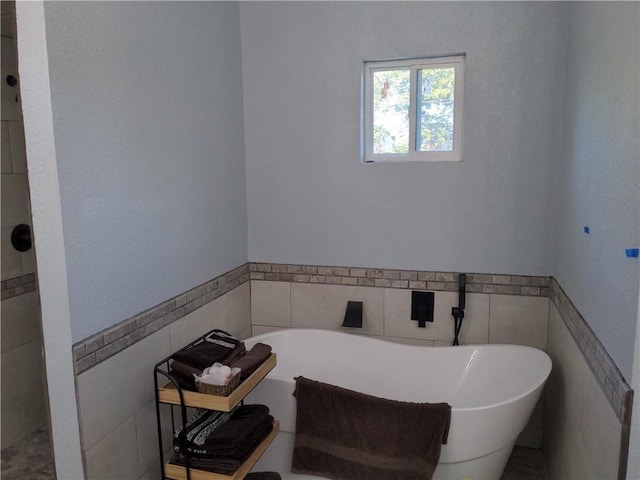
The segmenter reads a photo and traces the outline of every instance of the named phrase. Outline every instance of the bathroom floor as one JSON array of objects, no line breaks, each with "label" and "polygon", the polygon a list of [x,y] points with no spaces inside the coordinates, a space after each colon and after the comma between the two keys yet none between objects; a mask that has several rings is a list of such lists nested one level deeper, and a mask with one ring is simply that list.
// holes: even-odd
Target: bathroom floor
[{"label": "bathroom floor", "polygon": [[51,442],[50,442],[48,429],[44,427],[31,434],[20,443],[1,451],[1,473],[0,475],[3,480],[55,480],[56,478],[53,462]]},{"label": "bathroom floor", "polygon": [[[1,452],[1,479],[6,480],[56,480],[51,453],[51,445],[47,428],[41,428],[25,439],[23,443],[7,448]],[[515,447],[503,474],[500,480],[548,480],[548,474],[541,450],[521,447]]]}]

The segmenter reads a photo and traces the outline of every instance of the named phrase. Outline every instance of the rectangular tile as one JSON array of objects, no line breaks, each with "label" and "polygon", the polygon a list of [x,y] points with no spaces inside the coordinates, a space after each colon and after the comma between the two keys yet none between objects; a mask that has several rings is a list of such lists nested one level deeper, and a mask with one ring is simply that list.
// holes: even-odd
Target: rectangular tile
[{"label": "rectangular tile", "polygon": [[12,349],[36,340],[42,341],[42,332],[40,306],[37,292],[29,293],[1,301],[1,311],[2,325],[0,335],[2,350],[2,354]]},{"label": "rectangular tile", "polygon": [[[137,451],[137,475],[141,476],[159,460],[159,447],[156,416],[156,410],[155,401],[151,401],[135,414],[135,420]],[[163,451],[166,452],[172,449],[173,432],[171,426],[171,411],[169,405],[160,405],[160,410],[162,431]],[[180,421],[179,412],[176,417],[176,421]]]},{"label": "rectangular tile", "polygon": [[18,444],[28,435],[36,430],[45,426],[47,422],[47,413],[45,400],[44,389],[41,388],[30,393],[24,397],[18,397],[6,402],[2,400],[2,414],[0,418],[2,434],[0,438],[0,448],[3,450],[8,447]]},{"label": "rectangular tile", "polygon": [[0,363],[2,366],[0,395],[2,405],[21,399],[21,401],[28,401],[30,395],[36,394],[44,389],[43,378],[44,365],[42,353],[43,346],[41,339],[37,339],[12,349],[6,352],[2,353]]},{"label": "rectangular tile", "polygon": [[1,66],[4,67],[15,68],[17,65],[17,53],[16,48],[15,39],[3,36],[0,40],[1,42]]},{"label": "rectangular tile", "polygon": [[12,171],[14,174],[19,173],[27,174],[26,149],[23,124],[22,120],[15,122],[8,122],[10,142],[12,167]]},{"label": "rectangular tile", "polygon": [[251,281],[251,303],[252,325],[288,327],[292,326],[291,317],[291,283],[282,282]]},{"label": "rectangular tile", "polygon": [[[18,92],[17,87],[9,87],[3,80],[1,87],[1,101],[2,107],[0,111],[1,112],[1,116],[0,120],[11,121],[22,121],[22,115],[20,105],[16,100],[16,96]],[[3,79],[10,75],[19,78],[18,70],[16,66],[10,67],[1,66],[0,71],[0,77]]]},{"label": "rectangular tile", "polygon": [[9,133],[9,127],[8,122],[4,121],[0,121],[1,133],[1,154],[0,158],[1,164],[1,174],[7,174],[12,173],[11,150],[10,140]]},{"label": "rectangular tile", "polygon": [[227,298],[227,305],[228,331],[233,334],[239,334],[251,328],[251,289],[250,282],[246,282],[226,294]]},{"label": "rectangular tile", "polygon": [[363,328],[357,332],[383,335],[383,290],[374,288],[354,286],[303,284],[291,284],[291,293],[292,325],[299,328],[341,329],[348,301],[363,301]]},{"label": "rectangular tile", "polygon": [[491,298],[489,332],[489,343],[513,344],[531,346],[546,350],[549,303],[548,298],[505,295],[493,294]]},{"label": "rectangular tile", "polygon": [[2,227],[13,227],[18,224],[30,222],[30,217],[29,202],[27,186],[27,180],[25,174],[12,174],[8,175],[1,175],[1,218]]},{"label": "rectangular tile", "polygon": [[85,451],[86,471],[88,479],[138,480],[138,456],[135,417],[132,416],[107,434],[94,445]]},{"label": "rectangular tile", "polygon": [[260,335],[266,333],[270,333],[276,331],[282,330],[286,330],[287,327],[261,326],[263,325],[252,325],[252,336],[255,336]]},{"label": "rectangular tile", "polygon": [[[22,260],[22,254],[14,248],[11,243],[11,235],[14,227],[6,227],[1,229],[1,276],[2,280],[12,279],[23,275]],[[10,288],[15,288],[15,286],[10,286]]]},{"label": "rectangular tile", "polygon": [[153,385],[151,378],[154,364],[171,353],[170,334],[169,328],[164,328],[76,377],[79,413],[83,446],[89,449],[124,421],[130,418],[145,405],[154,398]]}]

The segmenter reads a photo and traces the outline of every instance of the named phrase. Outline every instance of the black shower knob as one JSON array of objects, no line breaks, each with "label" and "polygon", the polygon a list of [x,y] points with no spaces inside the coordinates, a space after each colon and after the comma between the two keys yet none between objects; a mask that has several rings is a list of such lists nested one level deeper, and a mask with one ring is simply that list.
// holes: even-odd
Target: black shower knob
[{"label": "black shower knob", "polygon": [[20,224],[13,229],[11,236],[11,241],[12,245],[17,251],[21,252],[25,252],[31,249],[32,245],[31,233],[30,226],[25,224]]}]

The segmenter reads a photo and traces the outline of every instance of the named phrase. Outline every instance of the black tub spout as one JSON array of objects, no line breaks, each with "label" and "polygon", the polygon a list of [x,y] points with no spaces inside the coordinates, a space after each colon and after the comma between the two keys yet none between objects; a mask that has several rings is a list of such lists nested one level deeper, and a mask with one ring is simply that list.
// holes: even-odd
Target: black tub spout
[{"label": "black tub spout", "polygon": [[363,302],[348,301],[347,307],[344,319],[341,327],[362,328],[363,320]]}]

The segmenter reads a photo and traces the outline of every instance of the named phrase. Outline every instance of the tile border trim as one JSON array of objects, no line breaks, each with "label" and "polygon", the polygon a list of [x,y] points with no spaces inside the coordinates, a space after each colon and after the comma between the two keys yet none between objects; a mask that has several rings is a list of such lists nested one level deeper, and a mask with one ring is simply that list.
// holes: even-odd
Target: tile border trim
[{"label": "tile border trim", "polygon": [[559,311],[560,315],[571,334],[598,383],[603,393],[609,402],[616,416],[622,425],[630,424],[633,391],[627,383],[613,360],[586,321],[571,301],[555,278],[551,278],[551,286],[550,299]]},{"label": "tile border trim", "polygon": [[21,276],[1,281],[1,300],[4,300],[22,295],[37,290],[37,282],[35,272]]},{"label": "tile border trim", "polygon": [[[77,376],[166,326],[250,280],[257,280],[351,286],[374,287],[439,291],[458,291],[458,273],[447,272],[369,268],[248,262],[207,282],[148,309],[73,345],[74,370]],[[553,277],[498,274],[467,273],[467,292],[472,293],[549,297],[557,308],[616,415],[623,426],[630,423],[633,392],[607,352],[582,316]],[[11,291],[11,297],[36,289],[35,273],[2,282],[2,299],[8,298],[4,292]]]},{"label": "tile border trim", "polygon": [[249,264],[247,263],[165,301],[74,344],[72,348],[73,354],[75,376],[79,375],[164,327],[172,323],[250,280]]},{"label": "tile border trim", "polygon": [[[250,263],[251,280],[257,280],[340,285],[440,291],[458,291],[458,272],[425,271],[354,267],[324,266],[265,263],[255,263]],[[467,293],[476,293],[515,295],[549,297],[551,277],[476,273],[467,273]]]},{"label": "tile border trim", "polygon": [[[74,370],[77,376],[164,327],[170,324],[249,280],[261,280],[339,285],[364,286],[406,289],[426,289],[434,291],[458,291],[458,273],[446,272],[349,267],[259,263],[250,262],[120,322],[73,345]],[[550,292],[550,277],[514,275],[472,273],[467,275],[467,292],[474,293],[518,295],[548,297]]]}]

